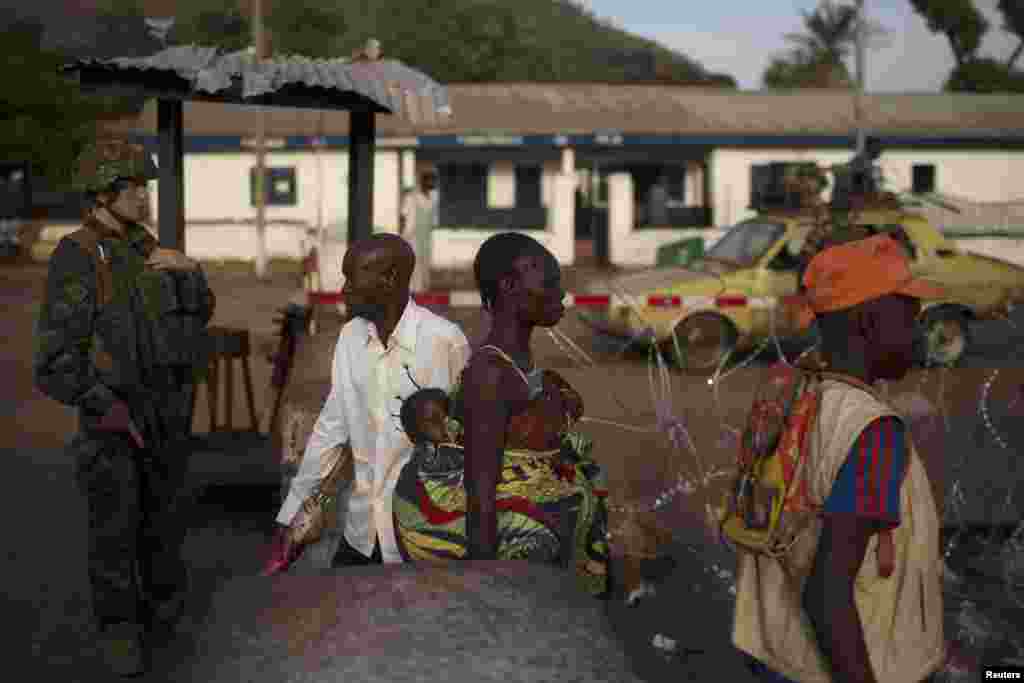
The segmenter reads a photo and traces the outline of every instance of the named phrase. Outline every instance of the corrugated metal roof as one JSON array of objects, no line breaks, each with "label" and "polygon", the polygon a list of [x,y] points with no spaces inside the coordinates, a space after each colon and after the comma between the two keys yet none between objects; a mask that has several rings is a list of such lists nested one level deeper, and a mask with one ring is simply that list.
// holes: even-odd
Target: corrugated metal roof
[{"label": "corrugated metal roof", "polygon": [[[673,86],[572,83],[547,84],[526,83],[518,84],[451,84],[446,88],[457,117],[445,123],[410,122],[383,116],[377,123],[378,135],[465,134],[489,131],[512,135],[590,133],[609,129],[626,134],[727,135],[851,135],[855,125],[853,94],[844,91],[742,92]],[[868,128],[878,134],[904,134],[916,137],[939,136],[1003,135],[1024,136],[1024,95],[918,94],[869,94],[864,98]],[[189,101],[185,118],[190,135],[245,135],[256,126],[258,111]],[[323,112],[269,108],[266,117],[269,135],[347,135],[349,118],[344,112]],[[156,131],[155,104],[149,104],[139,120],[121,124],[121,130]]]},{"label": "corrugated metal roof", "polygon": [[215,95],[229,89],[237,79],[241,81],[242,97],[246,99],[274,93],[289,85],[303,85],[359,94],[416,125],[441,125],[452,115],[446,89],[423,73],[394,60],[358,61],[346,59],[313,59],[301,56],[288,56],[256,61],[248,51],[224,53],[216,48],[196,46],[175,46],[146,57],[125,57],[106,59],[82,58],[65,65],[66,70],[73,71],[85,68],[98,68],[114,71],[125,70],[171,72],[188,81],[196,92]]}]

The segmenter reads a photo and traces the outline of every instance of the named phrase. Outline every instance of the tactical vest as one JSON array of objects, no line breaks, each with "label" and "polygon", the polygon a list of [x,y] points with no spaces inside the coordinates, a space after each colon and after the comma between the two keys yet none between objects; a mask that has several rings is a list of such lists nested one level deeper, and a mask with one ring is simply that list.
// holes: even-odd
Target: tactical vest
[{"label": "tactical vest", "polygon": [[[131,310],[142,315],[133,315],[137,338],[135,359],[144,371],[172,368],[191,369],[205,367],[208,359],[210,340],[203,314],[206,294],[204,279],[192,273],[169,270],[158,271],[144,267],[144,256],[127,243],[119,247],[119,254],[106,253],[95,230],[86,226],[68,236],[90,255],[96,272],[97,308],[101,311],[109,306],[129,306]],[[116,258],[131,259],[135,263],[115,269],[112,262]],[[102,342],[112,340],[101,340],[98,348],[110,347]],[[128,300],[134,297],[139,305],[132,305]]]}]

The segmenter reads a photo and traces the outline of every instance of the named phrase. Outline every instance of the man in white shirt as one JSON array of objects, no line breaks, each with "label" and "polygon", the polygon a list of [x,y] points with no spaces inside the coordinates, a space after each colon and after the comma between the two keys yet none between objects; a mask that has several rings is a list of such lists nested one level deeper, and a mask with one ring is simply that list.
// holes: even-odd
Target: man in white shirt
[{"label": "man in white shirt", "polygon": [[392,496],[400,471],[412,454],[412,445],[403,431],[398,418],[402,401],[419,387],[437,387],[447,391],[456,382],[471,353],[468,341],[459,326],[417,305],[411,298],[409,283],[416,261],[411,247],[399,236],[379,233],[352,246],[343,259],[344,297],[352,318],[340,331],[332,366],[332,387],[312,432],[299,469],[276,521],[286,528],[324,474],[320,457],[334,446],[349,442],[353,452],[355,477],[349,485],[347,498],[339,492],[339,505],[344,505],[344,534],[331,566],[401,561],[393,529]]},{"label": "man in white shirt", "polygon": [[419,188],[408,193],[403,201],[400,217],[399,235],[405,238],[413,248],[416,261],[416,266],[412,275],[410,287],[412,292],[423,292],[428,290],[430,285],[430,271],[432,263],[432,233],[438,224],[438,211],[436,191],[436,180],[433,173],[427,172],[421,174]]}]

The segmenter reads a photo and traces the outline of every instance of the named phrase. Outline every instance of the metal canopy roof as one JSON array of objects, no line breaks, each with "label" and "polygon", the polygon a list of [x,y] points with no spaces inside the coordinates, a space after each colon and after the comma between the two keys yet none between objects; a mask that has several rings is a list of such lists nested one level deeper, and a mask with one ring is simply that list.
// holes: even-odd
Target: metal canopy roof
[{"label": "metal canopy roof", "polygon": [[146,57],[79,58],[64,65],[64,72],[77,74],[84,90],[128,91],[161,98],[188,100],[204,100],[235,104],[346,110],[393,114],[415,125],[442,125],[451,115],[447,90],[425,74],[395,60],[313,59],[301,56],[285,56],[257,61],[249,51],[225,52],[215,47],[175,46]]},{"label": "metal canopy roof", "polygon": [[445,89],[429,77],[394,60],[344,59],[317,60],[299,56],[258,59],[250,51],[226,52],[214,47],[174,46],[148,56],[103,58],[81,57],[63,64],[62,72],[76,75],[84,91],[141,95],[158,99],[158,110],[160,185],[158,216],[160,242],[163,246],[185,250],[183,131],[184,100],[207,100],[230,104],[348,110],[351,121],[349,165],[349,242],[372,234],[374,153],[376,113],[394,114],[416,125],[434,125],[451,118]]}]

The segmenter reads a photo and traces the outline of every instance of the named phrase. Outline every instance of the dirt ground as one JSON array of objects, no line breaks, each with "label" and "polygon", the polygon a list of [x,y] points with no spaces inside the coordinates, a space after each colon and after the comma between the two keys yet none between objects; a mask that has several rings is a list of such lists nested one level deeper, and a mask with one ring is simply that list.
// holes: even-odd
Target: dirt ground
[{"label": "dirt ground", "polygon": [[[72,411],[44,397],[33,386],[30,365],[33,326],[45,276],[45,265],[0,263],[0,299],[5,343],[0,346],[0,369],[6,382],[0,396],[0,452],[12,455],[11,482],[26,482],[3,503],[6,519],[19,519],[42,496],[71,506],[33,524],[17,524],[10,539],[11,580],[11,616],[25,620],[35,656],[45,657],[55,676],[63,680],[93,680],[82,661],[94,662],[85,617],[89,605],[84,574],[84,505],[73,488],[70,467],[59,451],[76,426]],[[688,427],[698,455],[675,453],[655,426],[649,362],[642,354],[618,354],[592,337],[570,312],[558,328],[589,355],[594,363],[573,361],[544,331],[536,334],[537,363],[560,371],[583,395],[589,417],[619,423],[587,422],[585,428],[598,442],[596,456],[608,470],[616,501],[650,502],[682,474],[693,479],[699,460],[705,472],[727,465],[733,456],[725,425],[739,429],[753,390],[765,367],[763,358],[722,378],[716,390],[703,379],[672,374],[673,411]],[[686,680],[685,670],[719,672],[714,678],[697,677],[690,680],[744,680],[720,659],[728,656],[728,556],[707,543],[700,526],[704,501],[698,496],[676,496],[656,515],[658,523],[675,531],[677,571],[662,570],[663,592],[647,606],[628,612],[615,605],[612,615],[628,649],[642,659],[648,680]],[[233,490],[208,498],[198,509],[186,550],[205,595],[231,576],[258,572],[267,531],[276,507],[275,491],[265,489]],[[281,270],[262,282],[245,273],[209,268],[210,281],[219,299],[213,325],[249,329],[255,351],[252,366],[257,411],[267,408],[270,366],[261,355],[275,344],[275,312],[297,296],[295,271]],[[888,391],[920,393],[946,413],[954,430],[916,434],[921,449],[933,453],[938,471],[958,455],[951,435],[967,439],[980,452],[1004,457],[1008,450],[997,448],[977,416],[978,396],[992,372],[983,366],[969,369],[917,372]],[[1010,452],[1021,447],[1022,404],[1012,402],[1024,378],[1020,364],[1002,369],[991,389],[994,423],[1017,440],[1007,445]],[[690,662],[705,662],[688,670],[683,657],[651,657],[650,637],[659,632],[705,654],[693,653]],[[475,308],[438,310],[461,324],[472,342],[486,334],[486,321]],[[235,406],[236,428],[244,428],[246,411],[240,375],[236,375]],[[437,281],[463,289],[472,286],[466,273],[438,273]],[[200,395],[194,427],[199,434],[207,429],[205,394]],[[568,271],[566,288],[571,291],[595,273]],[[322,361],[306,360],[296,373],[321,374]],[[1006,468],[1000,467],[988,486],[1005,485]],[[1019,484],[1021,469],[1008,463]]]}]

